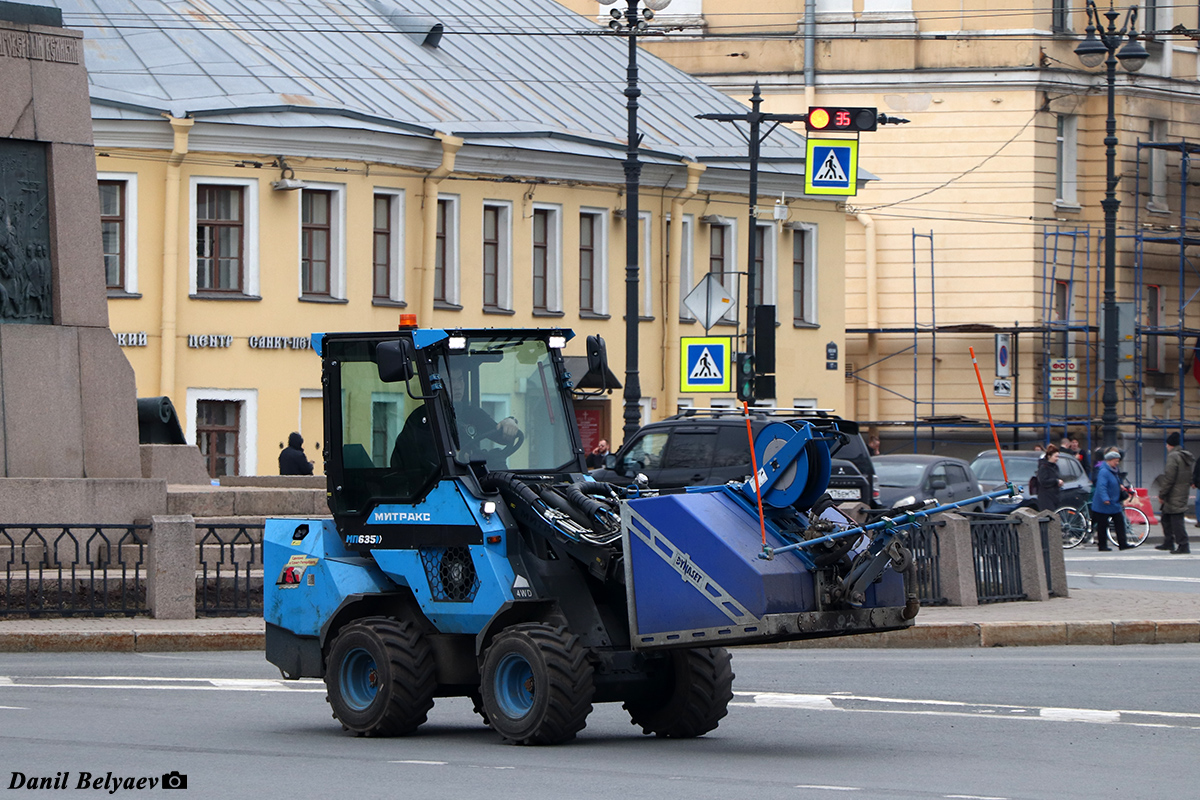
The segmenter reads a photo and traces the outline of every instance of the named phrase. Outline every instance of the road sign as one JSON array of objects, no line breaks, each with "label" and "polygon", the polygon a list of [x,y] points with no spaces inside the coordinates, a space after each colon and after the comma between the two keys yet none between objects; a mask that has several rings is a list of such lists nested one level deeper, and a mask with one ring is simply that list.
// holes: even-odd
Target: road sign
[{"label": "road sign", "polygon": [[807,140],[805,170],[805,195],[856,195],[857,180],[858,141],[854,139],[819,139],[810,136]]},{"label": "road sign", "polygon": [[688,294],[683,301],[684,306],[700,320],[706,332],[721,318],[735,307],[734,299],[725,288],[716,274],[707,273]]},{"label": "road sign", "polygon": [[1051,359],[1050,366],[1051,371],[1076,371],[1078,367],[1077,359],[1069,358]]},{"label": "road sign", "polygon": [[995,373],[997,377],[1004,378],[1011,377],[1011,356],[1010,352],[1011,342],[1011,334],[1005,333],[995,334],[995,344],[996,360]]},{"label": "road sign", "polygon": [[1078,389],[1073,386],[1069,387],[1063,386],[1052,386],[1050,389],[1050,399],[1057,400],[1077,400]]},{"label": "road sign", "polygon": [[996,379],[993,384],[994,392],[994,396],[999,397],[1012,397],[1012,381],[1008,379]]},{"label": "road sign", "polygon": [[685,392],[729,392],[732,387],[732,352],[731,337],[681,337],[681,370],[680,391]]}]

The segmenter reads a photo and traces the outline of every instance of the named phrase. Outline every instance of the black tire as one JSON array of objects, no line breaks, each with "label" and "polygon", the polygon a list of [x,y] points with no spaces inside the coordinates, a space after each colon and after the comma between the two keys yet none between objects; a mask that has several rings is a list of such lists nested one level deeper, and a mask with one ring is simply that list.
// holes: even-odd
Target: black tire
[{"label": "black tire", "polygon": [[715,729],[727,713],[729,702],[733,699],[732,685],[734,677],[730,655],[725,648],[701,648],[671,651],[665,659],[659,690],[647,696],[625,702],[624,708],[630,715],[633,724],[642,727],[643,733],[668,738],[695,738]]},{"label": "black tire", "polygon": [[426,721],[436,687],[435,664],[429,644],[413,624],[386,618],[371,618],[349,625],[339,633],[329,652],[325,680],[334,717],[348,730],[359,736],[397,736],[411,734]]},{"label": "black tire", "polygon": [[517,625],[504,630],[493,640],[484,657],[481,689],[483,710],[492,728],[508,741],[523,745],[550,745],[570,741],[585,725],[594,692],[593,670],[579,637],[561,627],[535,623]]}]

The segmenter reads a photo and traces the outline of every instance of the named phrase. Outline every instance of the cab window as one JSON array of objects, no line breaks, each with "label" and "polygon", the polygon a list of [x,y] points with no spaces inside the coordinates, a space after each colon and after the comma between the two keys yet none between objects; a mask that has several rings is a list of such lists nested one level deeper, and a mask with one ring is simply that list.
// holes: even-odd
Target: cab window
[{"label": "cab window", "polygon": [[662,466],[664,452],[670,435],[665,432],[651,432],[643,436],[634,443],[623,459],[622,465],[626,472],[639,470],[658,469]]}]

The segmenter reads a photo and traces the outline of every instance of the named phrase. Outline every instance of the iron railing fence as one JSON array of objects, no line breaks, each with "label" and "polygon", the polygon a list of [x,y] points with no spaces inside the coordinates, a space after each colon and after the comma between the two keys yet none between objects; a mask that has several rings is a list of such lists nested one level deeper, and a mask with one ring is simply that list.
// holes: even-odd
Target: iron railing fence
[{"label": "iron railing fence", "polygon": [[945,520],[933,520],[925,519],[921,525],[911,529],[908,535],[908,544],[914,558],[915,590],[922,606],[945,605],[949,601],[942,593],[940,577],[941,570],[939,530],[945,527]]},{"label": "iron railing fence", "polygon": [[205,616],[246,616],[263,613],[263,595],[262,535],[265,526],[261,524],[199,524],[197,530],[199,534],[196,603],[197,614]]},{"label": "iron railing fence", "polygon": [[975,516],[970,521],[972,547],[978,603],[985,603],[1011,601],[1027,599],[1022,587],[1018,525],[1008,520]]},{"label": "iron railing fence", "polygon": [[28,524],[24,525],[0,525],[0,564],[3,568],[0,590],[0,617],[93,616],[136,616],[150,613],[146,602],[146,562],[149,525],[88,525]]}]

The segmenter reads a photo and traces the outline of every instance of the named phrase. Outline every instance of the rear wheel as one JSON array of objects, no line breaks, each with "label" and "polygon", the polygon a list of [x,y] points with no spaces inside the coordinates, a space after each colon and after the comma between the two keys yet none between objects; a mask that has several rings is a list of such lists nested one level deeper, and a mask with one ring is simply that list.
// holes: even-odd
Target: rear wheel
[{"label": "rear wheel", "polygon": [[489,646],[484,660],[481,689],[483,710],[491,726],[507,740],[521,745],[548,745],[570,741],[586,724],[586,718],[591,711],[594,691],[592,666],[578,637],[562,627],[543,624],[521,624],[502,631]]},{"label": "rear wheel", "polygon": [[[1150,524],[1146,514],[1136,507],[1128,506],[1124,508],[1126,524],[1127,544],[1134,547],[1141,545],[1148,536]],[[1113,544],[1117,544],[1115,531],[1110,528],[1109,537]]]},{"label": "rear wheel", "polygon": [[394,736],[412,733],[427,719],[436,686],[434,659],[428,643],[413,624],[385,618],[372,618],[348,626],[339,633],[329,653],[325,680],[334,717],[347,729],[360,736]]},{"label": "rear wheel", "polygon": [[1090,526],[1090,520],[1075,507],[1063,507],[1054,511],[1061,523],[1062,535],[1062,544],[1065,550],[1079,546],[1086,537]]},{"label": "rear wheel", "polygon": [[663,687],[651,696],[628,701],[624,704],[633,724],[642,727],[644,733],[669,738],[695,738],[715,729],[727,712],[728,703],[733,699],[732,684],[734,677],[729,652],[723,648],[700,648],[671,651],[666,658]]}]

